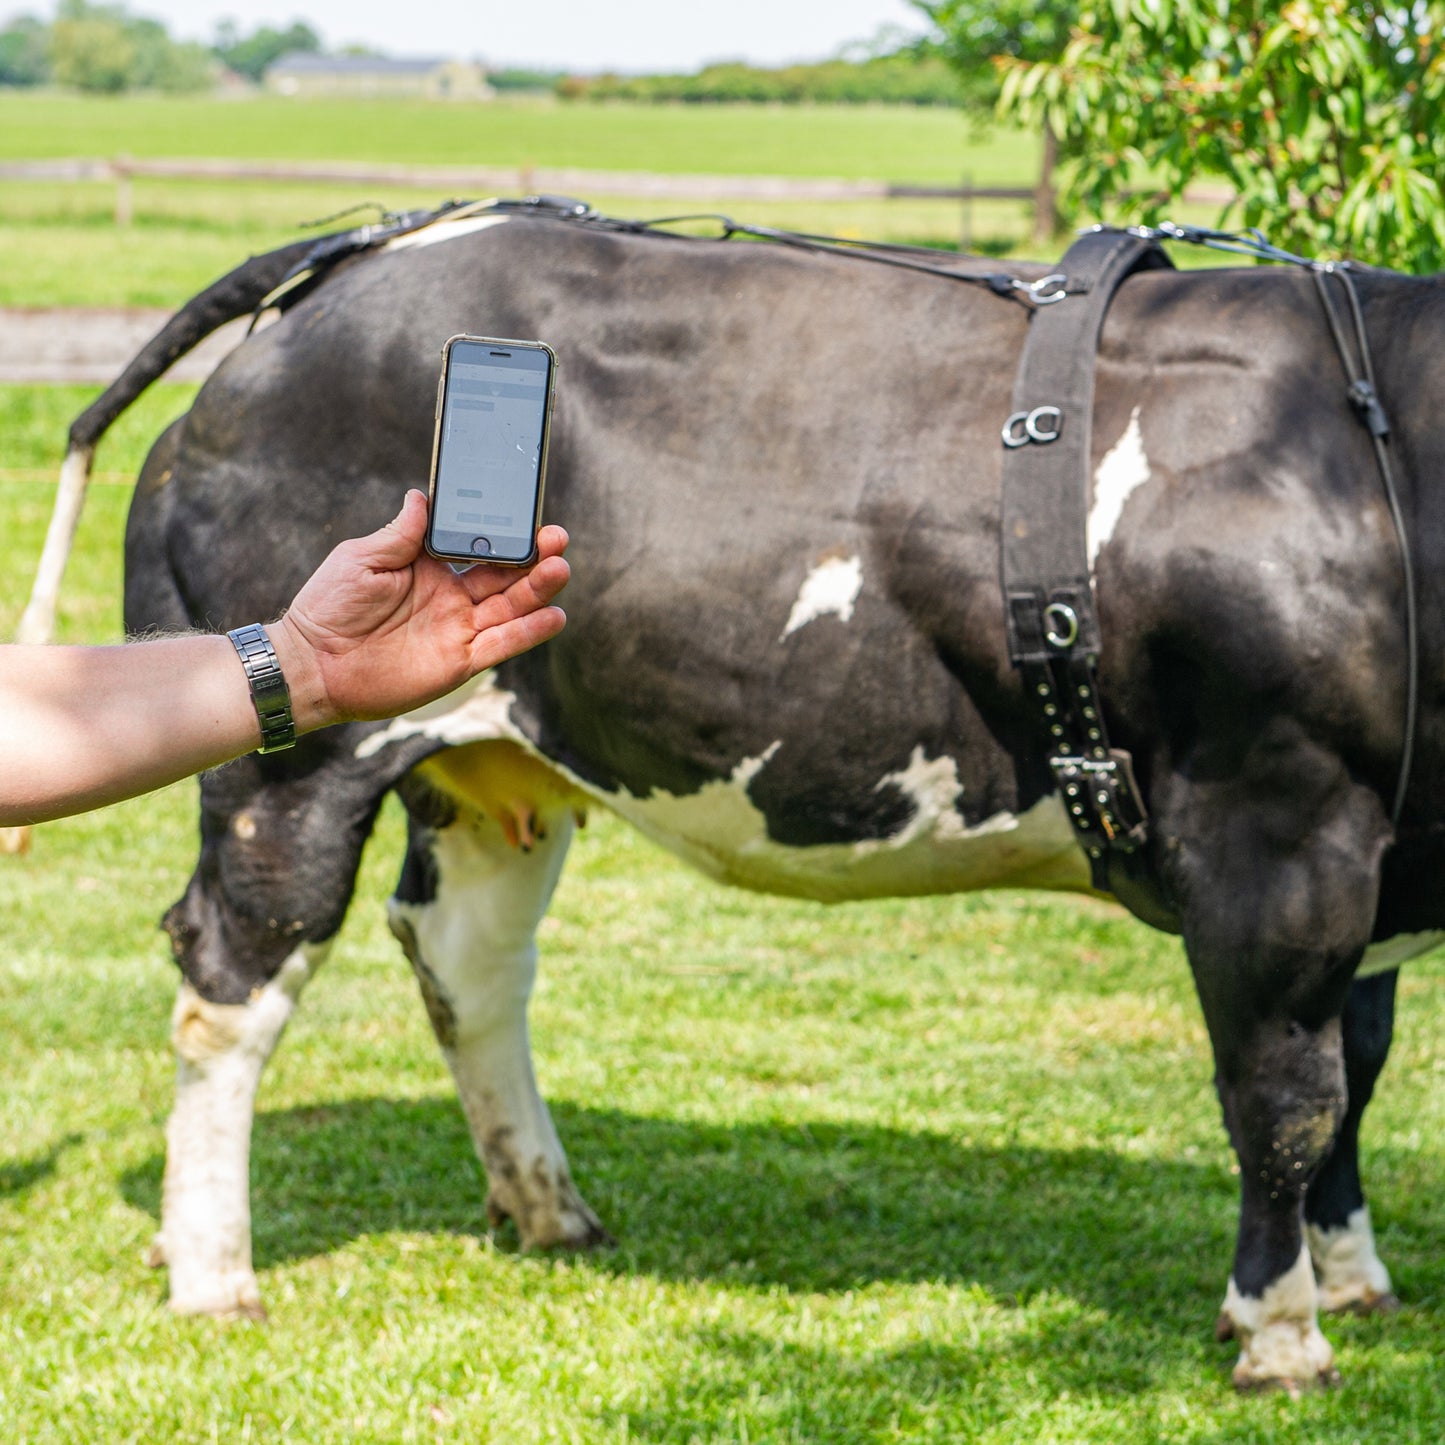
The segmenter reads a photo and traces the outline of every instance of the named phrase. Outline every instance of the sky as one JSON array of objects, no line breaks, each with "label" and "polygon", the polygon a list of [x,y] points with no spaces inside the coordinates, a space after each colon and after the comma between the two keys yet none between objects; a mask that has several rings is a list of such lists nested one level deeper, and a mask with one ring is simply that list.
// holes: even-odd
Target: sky
[{"label": "sky", "polygon": [[[742,58],[763,65],[828,57],[848,42],[871,39],[884,24],[899,25],[916,34],[925,27],[919,11],[903,0],[625,0],[368,0],[127,0],[127,10],[164,21],[175,38],[211,41],[217,20],[232,18],[245,33],[264,23],[282,28],[298,17],[311,24],[328,48],[357,41],[393,56],[479,57],[494,65],[521,64],[590,72],[608,69],[623,71],[691,70],[710,60]],[[55,9],[51,0],[0,0],[0,17],[24,11],[49,17]]]}]

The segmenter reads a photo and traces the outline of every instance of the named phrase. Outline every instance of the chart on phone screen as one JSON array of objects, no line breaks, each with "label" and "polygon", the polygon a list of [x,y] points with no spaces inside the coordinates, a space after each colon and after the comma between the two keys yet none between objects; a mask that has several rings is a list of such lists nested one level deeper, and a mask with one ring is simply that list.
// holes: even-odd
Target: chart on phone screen
[{"label": "chart on phone screen", "polygon": [[546,395],[544,372],[456,361],[452,362],[442,444],[439,458],[436,526],[452,532],[478,531],[493,536],[519,536],[530,531]]}]

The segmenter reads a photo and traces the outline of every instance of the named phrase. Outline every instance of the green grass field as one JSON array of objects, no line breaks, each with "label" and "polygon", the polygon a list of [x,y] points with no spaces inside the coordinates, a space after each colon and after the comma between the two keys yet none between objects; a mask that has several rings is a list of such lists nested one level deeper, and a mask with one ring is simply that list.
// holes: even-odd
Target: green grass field
[{"label": "green grass field", "polygon": [[[977,185],[1031,185],[1038,152],[1030,138],[1004,130],[981,140],[957,113],[939,109],[832,107],[801,108],[577,106],[506,102],[477,106],[396,102],[367,104],[258,98],[241,101],[145,97],[102,99],[0,93],[0,159],[136,156],[372,162],[881,179],[952,185],[967,173]],[[397,208],[433,204],[443,197],[413,188],[138,180],[134,185],[135,224],[122,228],[114,224],[114,188],[107,183],[0,182],[0,305],[177,305],[247,255],[294,238],[299,225],[362,200]],[[723,201],[721,205],[755,222],[889,238],[958,243],[963,215],[957,202],[917,201],[826,203]],[[1028,234],[1028,209],[1020,203],[977,202],[970,223],[976,243],[1007,244]],[[671,203],[609,196],[594,199],[618,215],[657,215],[677,210]]]},{"label": "green grass field", "polygon": [[[337,954],[312,987],[262,1086],[253,1160],[256,1259],[272,1317],[264,1326],[172,1319],[141,1254],[156,1227],[171,1074],[166,1021],[176,979],[155,921],[184,885],[196,851],[192,784],[40,831],[30,858],[0,860],[0,997],[6,1078],[0,1108],[0,1439],[32,1445],[231,1441],[362,1442],[959,1442],[1435,1442],[1445,1437],[1445,1404],[1436,1388],[1445,1341],[1445,1105],[1440,1088],[1445,970],[1439,955],[1407,973],[1394,1055],[1368,1123],[1367,1163],[1381,1245],[1407,1306],[1395,1319],[1330,1321],[1346,1388],[1300,1401],[1235,1398],[1211,1326],[1229,1268],[1236,1186],[1210,1085],[1211,1062],[1179,947],[1108,906],[1014,894],[826,908],[721,890],[602,816],[581,835],[543,935],[543,966],[532,1018],[539,1071],[582,1187],[621,1240],[615,1252],[552,1259],[520,1256],[509,1230],[490,1235],[465,1124],[381,907],[399,863],[402,823],[394,805],[383,814]],[[94,390],[0,387],[0,435],[20,466],[0,476],[6,519],[0,626],[13,627],[44,529],[64,421]],[[95,488],[66,590],[64,630],[73,640],[117,638],[123,484]],[[186,404],[189,388],[162,387],[100,461],[109,476],[135,468],[148,434]]]},{"label": "green grass field", "polygon": [[[183,887],[196,855],[194,785],[39,830],[31,857],[0,860],[0,1011],[6,1087],[0,1094],[0,1433],[2,1445],[240,1442],[622,1442],[1109,1442],[1436,1442],[1445,1437],[1445,1402],[1435,1387],[1445,1346],[1445,1106],[1440,1089],[1445,958],[1410,967],[1394,1054],[1366,1128],[1377,1233],[1407,1307],[1396,1319],[1329,1322],[1346,1388],[1307,1400],[1237,1399],[1227,1383],[1232,1351],[1211,1341],[1231,1251],[1236,1184],[1211,1089],[1209,1055],[1179,946],[1101,905],[1014,894],[826,908],[720,890],[603,816],[580,835],[543,938],[533,1029],[539,1072],[582,1188],[621,1241],[613,1253],[552,1259],[520,1256],[510,1231],[487,1232],[480,1172],[412,981],[381,913],[401,856],[400,811],[385,810],[336,954],[311,989],[262,1086],[253,1158],[256,1259],[272,1319],[263,1326],[172,1319],[142,1255],[157,1224],[172,1065],[165,1035],[176,977],[155,922]],[[1033,161],[1017,136],[969,151],[957,118],[938,113],[403,107],[297,109],[293,104],[0,99],[0,155],[217,154],[947,178],[969,168],[981,182]],[[136,185],[138,223],[117,232],[106,188],[0,184],[0,304],[172,304],[303,218],[355,197],[285,188]],[[18,618],[46,524],[66,426],[97,388],[0,386],[0,636]],[[157,386],[107,439],[62,603],[61,634],[71,641],[119,638],[120,545],[128,487],[150,438],[190,402],[193,386]],[[868,216],[830,216],[761,217],[879,232]]]}]

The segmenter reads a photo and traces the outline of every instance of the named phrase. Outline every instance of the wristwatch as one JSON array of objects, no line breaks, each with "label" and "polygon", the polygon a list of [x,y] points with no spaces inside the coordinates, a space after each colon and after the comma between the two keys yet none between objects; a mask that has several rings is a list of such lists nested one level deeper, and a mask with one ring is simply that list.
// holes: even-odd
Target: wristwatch
[{"label": "wristwatch", "polygon": [[262,741],[258,751],[263,754],[280,751],[294,746],[296,740],[289,689],[272,644],[264,627],[257,623],[230,630],[227,635],[235,648],[247,675],[252,699],[260,724]]}]

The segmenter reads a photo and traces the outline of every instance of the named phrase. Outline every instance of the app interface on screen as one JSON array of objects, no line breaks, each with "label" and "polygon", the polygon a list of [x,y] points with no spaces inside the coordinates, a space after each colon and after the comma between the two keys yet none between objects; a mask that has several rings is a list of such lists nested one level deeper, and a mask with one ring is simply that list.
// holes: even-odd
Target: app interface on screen
[{"label": "app interface on screen", "polygon": [[492,553],[513,557],[529,551],[546,399],[547,359],[543,352],[513,352],[513,360],[489,357],[486,348],[456,345],[451,356],[439,459],[433,530],[466,535],[465,547],[477,536],[489,539]]}]

